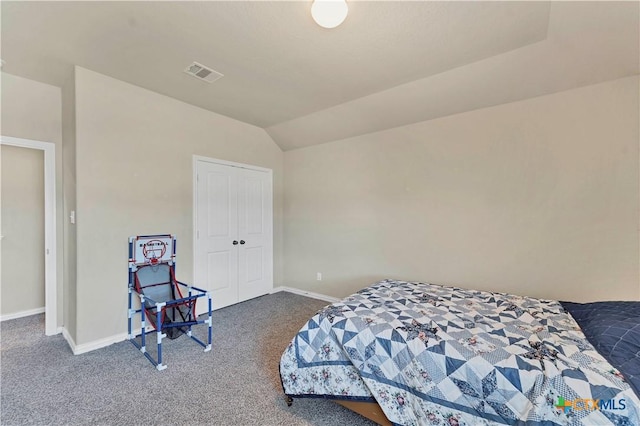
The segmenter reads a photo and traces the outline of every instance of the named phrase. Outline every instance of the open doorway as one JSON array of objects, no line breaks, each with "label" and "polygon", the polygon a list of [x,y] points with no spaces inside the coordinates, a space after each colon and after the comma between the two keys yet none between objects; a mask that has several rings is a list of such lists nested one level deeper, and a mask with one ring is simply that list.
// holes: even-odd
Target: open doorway
[{"label": "open doorway", "polygon": [[[2,156],[7,155],[21,164],[10,163],[3,159],[2,186],[6,193],[2,195],[2,218],[2,247],[0,251],[3,287],[2,320],[9,319],[41,312],[43,301],[45,316],[45,335],[57,334],[57,312],[55,191],[55,147],[53,143],[1,136]],[[18,232],[12,227],[30,227],[31,221],[41,228]],[[37,280],[44,281],[44,295],[41,294],[42,288],[38,289]],[[44,212],[28,212],[34,206],[38,206]],[[21,282],[20,271],[24,271],[23,283]],[[11,221],[6,227],[5,220]],[[24,214],[20,214],[20,209],[24,210]],[[22,197],[20,190],[25,191]]]}]

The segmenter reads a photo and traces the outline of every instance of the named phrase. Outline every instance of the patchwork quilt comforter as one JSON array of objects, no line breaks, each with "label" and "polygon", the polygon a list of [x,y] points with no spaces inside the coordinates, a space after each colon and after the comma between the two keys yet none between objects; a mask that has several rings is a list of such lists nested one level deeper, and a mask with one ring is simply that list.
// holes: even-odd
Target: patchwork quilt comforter
[{"label": "patchwork quilt comforter", "polygon": [[294,397],[319,397],[368,401],[376,401],[393,423],[404,425],[477,425],[518,424],[539,425],[640,425],[640,402],[620,372],[602,357],[587,340],[574,319],[555,301],[403,281],[384,280],[320,311],[295,336],[281,358],[280,371],[285,394]]},{"label": "patchwork quilt comforter", "polygon": [[602,355],[616,368],[621,372],[636,394],[640,396],[640,302],[634,301],[609,301],[605,302],[581,303],[561,302],[562,306],[572,315],[589,341],[596,349]]}]

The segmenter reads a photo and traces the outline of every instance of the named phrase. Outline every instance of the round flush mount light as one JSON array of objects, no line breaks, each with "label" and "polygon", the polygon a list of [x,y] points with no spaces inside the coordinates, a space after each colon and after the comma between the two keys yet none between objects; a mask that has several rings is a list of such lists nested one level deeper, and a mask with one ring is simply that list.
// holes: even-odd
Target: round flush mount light
[{"label": "round flush mount light", "polygon": [[325,28],[334,28],[341,24],[345,20],[348,13],[348,6],[345,0],[314,0],[311,9],[311,15],[317,24]]}]

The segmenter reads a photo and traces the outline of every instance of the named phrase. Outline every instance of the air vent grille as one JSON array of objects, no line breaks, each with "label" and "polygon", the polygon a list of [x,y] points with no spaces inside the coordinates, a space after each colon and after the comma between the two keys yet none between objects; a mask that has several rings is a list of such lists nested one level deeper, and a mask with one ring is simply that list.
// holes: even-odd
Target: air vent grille
[{"label": "air vent grille", "polygon": [[203,65],[197,62],[194,62],[184,70],[184,72],[206,82],[211,83],[217,80],[223,76],[223,74],[218,72]]}]

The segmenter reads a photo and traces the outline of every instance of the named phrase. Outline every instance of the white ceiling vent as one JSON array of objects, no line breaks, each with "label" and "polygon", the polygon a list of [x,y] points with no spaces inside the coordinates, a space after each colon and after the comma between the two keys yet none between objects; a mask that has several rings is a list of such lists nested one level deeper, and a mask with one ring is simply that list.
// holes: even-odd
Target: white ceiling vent
[{"label": "white ceiling vent", "polygon": [[217,80],[224,75],[203,65],[194,61],[193,63],[184,70],[184,72],[206,82],[211,83]]}]

